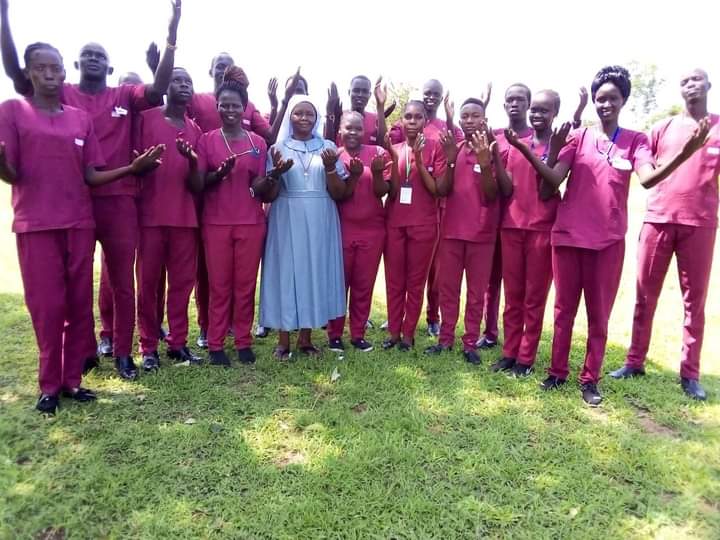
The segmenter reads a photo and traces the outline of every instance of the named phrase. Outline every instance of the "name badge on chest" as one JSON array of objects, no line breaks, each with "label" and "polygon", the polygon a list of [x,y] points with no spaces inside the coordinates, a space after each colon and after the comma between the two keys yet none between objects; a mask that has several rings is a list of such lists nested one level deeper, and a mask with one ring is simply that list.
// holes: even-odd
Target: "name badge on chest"
[{"label": "name badge on chest", "polygon": [[614,157],[610,162],[611,166],[616,169],[622,171],[632,171],[632,163],[628,159],[620,157]]},{"label": "name badge on chest", "polygon": [[716,156],[720,155],[720,148],[718,147],[707,147],[707,151],[708,155],[715,156]]},{"label": "name badge on chest", "polygon": [[128,110],[120,106],[115,106],[112,112],[111,111],[111,116],[114,118],[124,117],[128,115]]},{"label": "name badge on chest", "polygon": [[405,185],[400,187],[400,195],[399,200],[400,204],[404,204],[409,205],[412,203],[412,187],[409,185]]}]

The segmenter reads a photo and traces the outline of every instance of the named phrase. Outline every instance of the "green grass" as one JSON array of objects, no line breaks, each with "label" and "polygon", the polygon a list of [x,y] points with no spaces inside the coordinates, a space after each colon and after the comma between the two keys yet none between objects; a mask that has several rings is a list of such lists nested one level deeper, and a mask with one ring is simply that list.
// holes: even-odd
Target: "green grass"
[{"label": "green grass", "polygon": [[[719,283],[716,266],[709,305],[702,380],[711,396],[707,403],[689,402],[678,389],[676,369],[680,329],[679,294],[672,274],[661,302],[647,377],[640,381],[602,380],[605,403],[596,411],[583,406],[575,383],[548,395],[537,389],[549,357],[550,332],[544,335],[536,375],[518,381],[487,370],[498,352],[483,353],[484,365],[478,368],[465,364],[457,352],[430,359],[420,353],[431,340],[421,337],[414,353],[347,353],[343,360],[328,352],[322,358],[282,364],[270,358],[273,340],[258,340],[258,363],[250,368],[176,367],[166,360],[160,372],[130,384],[117,379],[108,361],[85,382],[99,393],[98,403],[82,405],[65,402],[56,418],[44,418],[32,409],[36,398],[36,352],[30,322],[18,292],[0,293],[0,538],[586,538],[720,538],[720,380],[717,363]],[[630,333],[635,230],[628,237],[628,255],[622,289],[613,315],[605,371],[621,365]],[[584,317],[581,312],[573,345],[571,378],[575,378],[584,350]],[[373,319],[381,321],[384,310],[380,294]],[[368,337],[378,345],[384,334],[373,330]],[[14,256],[11,243],[2,250],[6,258]],[[335,367],[341,378],[330,382]]]}]

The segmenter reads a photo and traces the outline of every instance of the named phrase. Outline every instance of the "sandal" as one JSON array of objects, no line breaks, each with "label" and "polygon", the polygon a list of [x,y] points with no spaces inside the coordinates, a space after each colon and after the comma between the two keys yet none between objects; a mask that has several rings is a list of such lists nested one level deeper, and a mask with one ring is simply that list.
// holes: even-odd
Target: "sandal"
[{"label": "sandal", "polygon": [[291,359],[292,355],[289,349],[284,348],[280,346],[276,346],[273,352],[273,355],[277,360],[282,361],[287,361]]}]

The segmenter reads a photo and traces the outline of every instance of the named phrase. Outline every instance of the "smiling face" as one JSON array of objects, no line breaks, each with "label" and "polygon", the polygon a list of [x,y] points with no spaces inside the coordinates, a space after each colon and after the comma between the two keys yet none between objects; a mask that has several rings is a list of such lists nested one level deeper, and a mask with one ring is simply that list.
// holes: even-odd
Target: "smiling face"
[{"label": "smiling face", "polygon": [[313,105],[308,102],[300,102],[291,110],[290,119],[293,135],[301,139],[305,139],[312,136],[313,129],[317,119],[317,113]]},{"label": "smiling face", "polygon": [[707,94],[711,86],[706,72],[700,69],[694,69],[682,75],[680,83],[681,95],[684,101],[688,104],[703,102],[707,99]]},{"label": "smiling face", "polygon": [[352,110],[360,112],[364,111],[369,101],[371,94],[371,84],[369,80],[364,77],[355,77],[351,82],[351,86],[349,92],[351,102]]},{"label": "smiling face", "polygon": [[426,111],[432,113],[436,112],[443,98],[443,88],[440,82],[436,80],[428,80],[423,87],[423,101]]},{"label": "smiling face", "polygon": [[422,105],[418,102],[411,102],[406,105],[402,118],[402,122],[403,130],[407,139],[414,140],[418,134],[422,133],[426,120],[426,114]]},{"label": "smiling face", "polygon": [[534,97],[531,104],[529,112],[529,118],[531,126],[538,132],[544,132],[551,128],[554,119],[558,112],[554,97],[547,93],[543,92],[538,92]]},{"label": "smiling face", "polygon": [[342,118],[339,131],[343,145],[346,149],[353,150],[358,148],[361,146],[364,133],[363,119],[359,113],[353,113],[345,113]]},{"label": "smiling face", "polygon": [[112,74],[113,69],[109,64],[109,57],[104,47],[96,43],[90,43],[81,48],[79,60],[75,64],[79,70],[82,79],[97,81],[106,79],[107,75]]},{"label": "smiling face", "polygon": [[58,95],[65,79],[65,72],[62,59],[56,51],[46,48],[35,50],[30,57],[26,72],[31,82],[35,94],[47,97],[54,97]]},{"label": "smiling face", "polygon": [[617,122],[621,110],[625,103],[624,99],[619,88],[614,84],[610,82],[606,82],[597,89],[594,100],[595,107],[599,118],[603,124],[611,124]]},{"label": "smiling face", "polygon": [[191,100],[193,95],[193,81],[187,71],[181,68],[175,68],[167,91],[168,98],[168,102],[184,105],[188,104]]},{"label": "smiling face", "polygon": [[225,90],[220,93],[217,103],[218,111],[221,118],[224,128],[231,129],[236,128],[241,122],[244,109],[241,97],[238,92],[230,90]]}]

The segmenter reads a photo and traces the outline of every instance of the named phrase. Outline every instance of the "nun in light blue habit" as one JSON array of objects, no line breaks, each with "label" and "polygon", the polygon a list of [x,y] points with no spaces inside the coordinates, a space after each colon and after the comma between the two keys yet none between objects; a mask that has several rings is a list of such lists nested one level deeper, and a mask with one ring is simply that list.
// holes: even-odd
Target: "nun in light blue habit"
[{"label": "nun in light blue habit", "polygon": [[[334,143],[324,139],[321,134],[322,116],[318,107],[308,96],[294,95],[289,102],[274,149],[278,151],[284,160],[292,160],[293,166],[279,177],[279,196],[271,203],[261,277],[259,325],[279,330],[279,344],[275,352],[276,358],[283,359],[290,357],[288,331],[299,330],[297,350],[307,354],[316,354],[320,351],[310,341],[310,330],[322,326],[345,313],[345,291],[340,222],[335,201],[331,197],[331,191],[337,199],[348,174],[341,160],[326,159],[337,150]],[[273,170],[272,152],[268,152],[267,171]]]}]

